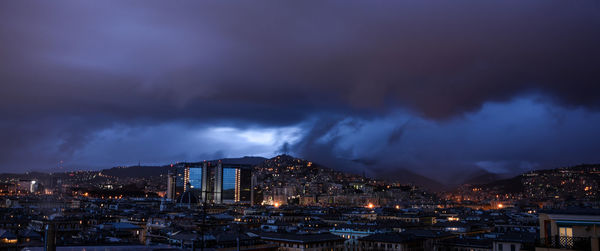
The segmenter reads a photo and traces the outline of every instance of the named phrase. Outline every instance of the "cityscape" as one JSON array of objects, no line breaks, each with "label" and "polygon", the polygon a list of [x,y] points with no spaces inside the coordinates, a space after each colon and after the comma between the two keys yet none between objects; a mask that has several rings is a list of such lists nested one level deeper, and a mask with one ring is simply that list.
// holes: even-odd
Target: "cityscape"
[{"label": "cityscape", "polygon": [[593,235],[600,218],[600,165],[585,165],[527,172],[517,176],[484,184],[463,184],[450,191],[433,192],[415,185],[392,182],[334,170],[310,161],[283,154],[269,159],[254,157],[233,158],[199,162],[183,162],[157,166],[139,166],[119,167],[97,171],[79,171],[52,173],[2,174],[0,188],[2,217],[0,221],[2,248],[18,250],[38,250],[68,247],[72,250],[81,247],[86,250],[108,250],[120,248],[124,250],[504,250],[596,250],[599,240]]},{"label": "cityscape", "polygon": [[600,0],[328,0],[314,1],[250,0],[96,0],[0,0],[0,251],[600,251]]}]

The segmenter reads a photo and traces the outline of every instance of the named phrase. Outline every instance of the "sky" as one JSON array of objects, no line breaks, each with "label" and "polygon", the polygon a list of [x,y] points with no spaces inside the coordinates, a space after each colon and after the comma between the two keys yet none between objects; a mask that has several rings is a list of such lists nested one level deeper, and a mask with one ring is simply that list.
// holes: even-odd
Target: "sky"
[{"label": "sky", "polygon": [[352,0],[340,1],[135,1],[32,1],[0,1],[0,172],[52,171],[60,166],[69,170],[89,170],[136,164],[157,164],[243,156],[274,156],[284,152],[338,169],[370,174],[408,170],[445,182],[467,172],[481,171],[504,174],[587,163],[600,163],[600,9],[600,2],[592,0],[572,1],[462,1],[429,0],[423,1]]}]

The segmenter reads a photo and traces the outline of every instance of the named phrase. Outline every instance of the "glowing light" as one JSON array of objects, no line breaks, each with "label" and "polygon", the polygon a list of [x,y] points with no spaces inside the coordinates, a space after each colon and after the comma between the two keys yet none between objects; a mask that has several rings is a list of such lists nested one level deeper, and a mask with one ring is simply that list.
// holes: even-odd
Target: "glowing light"
[{"label": "glowing light", "polygon": [[2,243],[9,244],[13,244],[17,243],[17,239],[13,239],[3,238],[2,241]]},{"label": "glowing light", "polygon": [[499,205],[498,203],[498,208],[503,208],[504,206],[504,205],[500,203]]},{"label": "glowing light", "polygon": [[396,209],[400,209],[400,206],[398,205],[395,206]]},{"label": "glowing light", "polygon": [[367,208],[372,209],[375,207],[373,203],[369,203],[367,206]]},{"label": "glowing light", "polygon": [[276,202],[274,204],[275,209],[276,207],[277,209],[280,205],[280,203]]}]

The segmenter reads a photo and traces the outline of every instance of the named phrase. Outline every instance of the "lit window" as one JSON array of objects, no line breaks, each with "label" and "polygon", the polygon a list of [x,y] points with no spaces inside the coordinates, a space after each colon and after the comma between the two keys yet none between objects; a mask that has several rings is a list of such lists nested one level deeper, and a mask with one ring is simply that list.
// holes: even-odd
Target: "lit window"
[{"label": "lit window", "polygon": [[560,245],[563,247],[571,247],[573,244],[573,240],[571,239],[573,236],[573,229],[570,227],[559,227],[559,229]]}]

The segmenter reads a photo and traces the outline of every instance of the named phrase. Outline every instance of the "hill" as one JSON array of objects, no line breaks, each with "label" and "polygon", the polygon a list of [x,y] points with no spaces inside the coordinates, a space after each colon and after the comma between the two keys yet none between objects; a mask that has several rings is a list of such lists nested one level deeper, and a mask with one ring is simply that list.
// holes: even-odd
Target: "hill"
[{"label": "hill", "polygon": [[114,167],[109,169],[105,169],[99,172],[105,175],[120,178],[133,178],[137,177],[144,178],[148,178],[167,174],[169,170],[170,166],[131,166],[127,167]]},{"label": "hill", "polygon": [[[160,166],[135,166],[119,167],[115,167],[108,169],[101,170],[101,173],[105,175],[120,178],[133,178],[137,177],[146,178],[154,177],[167,174],[170,168],[170,165],[164,165]],[[228,158],[220,159],[222,163],[227,164],[248,164],[253,166],[258,165],[262,163],[268,159],[261,157],[252,157],[247,156],[239,158]],[[199,164],[202,162],[193,162],[192,164]],[[210,162],[219,161],[217,160],[211,160]]]},{"label": "hill", "polygon": [[433,179],[424,176],[403,168],[398,169],[398,168],[391,169],[389,168],[374,168],[376,174],[375,178],[386,180],[388,181],[415,185],[427,189],[431,191],[442,191],[447,188],[447,185],[441,183]]},{"label": "hill", "polygon": [[600,165],[579,165],[577,166],[540,170],[528,172],[512,178],[495,181],[481,186],[484,191],[491,191],[498,194],[521,194],[526,198],[541,200],[549,198],[573,198],[587,200],[593,200],[600,199],[600,193],[598,193],[596,188],[600,185]]}]

